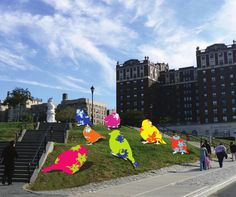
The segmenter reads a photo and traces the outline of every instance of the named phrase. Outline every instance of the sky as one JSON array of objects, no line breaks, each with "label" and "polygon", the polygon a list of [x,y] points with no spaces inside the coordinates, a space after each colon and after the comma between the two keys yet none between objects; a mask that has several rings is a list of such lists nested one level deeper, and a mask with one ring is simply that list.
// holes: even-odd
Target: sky
[{"label": "sky", "polygon": [[176,69],[189,66],[196,66],[196,59],[195,54],[197,45],[203,49],[212,44],[219,43],[231,44],[236,37],[236,0],[230,0],[137,0],[7,0],[0,0],[0,99],[5,100],[7,91],[11,91],[17,87],[29,90],[33,97],[43,99],[43,102],[47,102],[48,98],[52,97],[55,104],[60,104],[63,92],[68,94],[68,99],[91,98],[90,86],[95,86],[94,100],[104,103],[110,108],[116,108],[116,85],[115,70],[117,61],[122,63],[130,59],[144,60],[144,56],[149,56],[149,60],[155,63],[160,62],[168,63],[171,69]]}]

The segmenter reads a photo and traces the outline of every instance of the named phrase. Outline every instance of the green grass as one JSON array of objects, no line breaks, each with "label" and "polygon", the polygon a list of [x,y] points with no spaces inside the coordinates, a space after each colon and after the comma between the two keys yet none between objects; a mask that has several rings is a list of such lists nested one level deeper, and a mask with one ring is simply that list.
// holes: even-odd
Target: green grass
[{"label": "green grass", "polygon": [[[107,137],[107,139],[99,141],[92,146],[85,146],[89,150],[88,159],[82,168],[76,173],[71,176],[60,171],[55,171],[48,173],[40,173],[36,181],[30,188],[34,190],[53,190],[57,189],[68,188],[85,185],[89,183],[103,181],[115,178],[138,174],[149,170],[158,169],[170,165],[198,161],[199,153],[199,149],[196,148],[189,145],[188,149],[191,154],[185,155],[177,154],[173,156],[169,138],[164,140],[168,143],[165,145],[148,144],[144,145],[142,144],[139,132],[127,127],[121,127],[120,129],[122,133],[129,142],[133,150],[133,155],[136,161],[140,164],[139,168],[135,169],[130,162],[119,158],[117,158],[110,154],[109,141],[109,132],[105,126],[95,126],[94,129],[100,133]],[[53,153],[50,154],[44,166],[45,167],[53,163],[59,153],[77,144],[85,144],[86,142],[82,134],[83,127],[71,130],[69,136],[68,144],[56,144]]]},{"label": "green grass", "polygon": [[[0,141],[6,141],[15,140],[15,133],[19,131],[20,131],[20,124],[22,123],[18,122],[0,122]],[[31,129],[33,128],[33,124],[27,124],[27,129]]]}]

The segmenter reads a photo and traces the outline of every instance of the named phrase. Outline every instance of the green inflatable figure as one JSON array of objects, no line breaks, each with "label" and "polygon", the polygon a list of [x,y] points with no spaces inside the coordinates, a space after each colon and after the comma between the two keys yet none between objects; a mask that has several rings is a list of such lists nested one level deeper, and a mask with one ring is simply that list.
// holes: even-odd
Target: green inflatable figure
[{"label": "green inflatable figure", "polygon": [[113,130],[110,134],[109,132],[110,137],[109,141],[109,145],[113,155],[123,159],[127,160],[127,159],[131,161],[134,167],[138,167],[139,164],[138,164],[133,157],[132,151],[130,146],[128,142],[123,135],[121,135],[119,130]]}]

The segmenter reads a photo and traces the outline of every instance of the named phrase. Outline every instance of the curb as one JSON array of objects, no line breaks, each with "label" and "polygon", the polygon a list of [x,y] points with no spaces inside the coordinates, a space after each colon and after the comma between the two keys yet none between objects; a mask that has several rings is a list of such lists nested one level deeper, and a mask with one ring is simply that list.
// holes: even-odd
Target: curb
[{"label": "curb", "polygon": [[[185,197],[206,197],[217,192],[218,191],[224,188],[232,183],[236,181],[236,176],[234,176],[229,179],[223,182],[213,185],[207,189],[205,188],[207,187],[204,187],[200,189],[189,194],[185,195]],[[202,190],[204,191],[201,191]]]}]

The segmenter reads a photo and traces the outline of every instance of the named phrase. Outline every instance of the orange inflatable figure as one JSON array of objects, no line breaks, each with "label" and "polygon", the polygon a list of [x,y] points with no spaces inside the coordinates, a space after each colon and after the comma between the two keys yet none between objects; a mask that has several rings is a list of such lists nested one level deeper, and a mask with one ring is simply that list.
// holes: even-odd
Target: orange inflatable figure
[{"label": "orange inflatable figure", "polygon": [[83,133],[83,134],[86,140],[91,144],[88,145],[91,145],[96,142],[100,139],[105,139],[107,138],[98,133],[94,130],[88,125],[84,128]]}]

